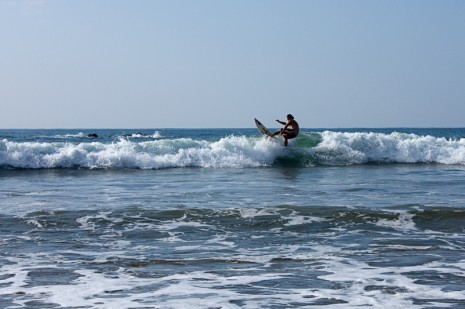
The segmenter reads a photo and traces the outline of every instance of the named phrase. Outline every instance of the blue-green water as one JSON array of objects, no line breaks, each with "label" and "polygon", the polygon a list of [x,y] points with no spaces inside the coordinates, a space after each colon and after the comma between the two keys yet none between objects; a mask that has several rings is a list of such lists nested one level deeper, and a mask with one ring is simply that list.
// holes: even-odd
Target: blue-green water
[{"label": "blue-green water", "polygon": [[465,150],[465,129],[394,129],[306,130],[285,149],[281,140],[264,140],[255,129],[154,130],[0,130],[0,308],[397,308],[463,308],[465,304]]}]

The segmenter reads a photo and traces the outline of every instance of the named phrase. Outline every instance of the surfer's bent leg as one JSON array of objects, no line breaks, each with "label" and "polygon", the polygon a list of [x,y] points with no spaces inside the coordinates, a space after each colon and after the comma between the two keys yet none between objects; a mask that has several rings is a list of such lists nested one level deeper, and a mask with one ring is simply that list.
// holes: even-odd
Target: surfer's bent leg
[{"label": "surfer's bent leg", "polygon": [[296,133],[292,131],[287,131],[286,129],[286,132],[282,134],[284,138],[284,146],[287,146],[288,144],[288,140],[296,137],[297,135]]},{"label": "surfer's bent leg", "polygon": [[273,137],[279,134],[281,134],[282,130],[282,129],[279,130],[271,134],[271,137]]}]

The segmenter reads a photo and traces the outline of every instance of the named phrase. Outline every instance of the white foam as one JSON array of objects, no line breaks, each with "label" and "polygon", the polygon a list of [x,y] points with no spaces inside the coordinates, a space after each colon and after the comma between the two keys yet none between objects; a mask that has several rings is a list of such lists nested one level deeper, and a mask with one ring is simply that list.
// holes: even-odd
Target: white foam
[{"label": "white foam", "polygon": [[20,168],[67,168],[74,167],[97,168],[130,168],[153,169],[176,167],[250,167],[264,166],[272,164],[276,157],[282,153],[282,148],[279,144],[263,139],[255,139],[242,136],[229,136],[214,142],[210,142],[185,138],[168,140],[162,139],[152,141],[134,142],[122,138],[118,141],[109,144],[99,142],[72,144],[74,143],[23,142],[19,143],[6,140],[0,141],[0,166],[10,166]]},{"label": "white foam", "polygon": [[287,216],[283,216],[283,219],[289,220],[285,224],[285,226],[290,226],[307,224],[315,222],[321,222],[328,221],[328,219],[321,217],[312,216],[306,215],[298,215],[298,213],[294,211],[292,213]]},{"label": "white foam", "polygon": [[122,222],[124,220],[121,218],[110,217],[108,216],[112,213],[110,212],[99,212],[98,214],[94,215],[89,215],[76,219],[76,222],[80,224],[81,225],[81,229],[86,230],[95,230],[96,227],[95,222],[97,220],[104,220],[108,222],[108,227],[110,227],[114,225],[115,224]]},{"label": "white foam", "polygon": [[378,220],[375,224],[378,226],[386,228],[390,228],[398,230],[403,232],[407,232],[412,231],[417,229],[415,223],[412,219],[416,216],[406,211],[395,211],[397,212],[399,217],[398,220],[394,220],[382,219]]},{"label": "white foam", "polygon": [[272,209],[264,209],[246,208],[241,208],[239,211],[242,218],[252,218],[256,217],[274,215],[275,213],[276,212]]},{"label": "white foam", "polygon": [[[26,306],[27,302],[34,300],[56,304],[61,307],[126,308],[150,307],[171,308],[202,308],[214,306],[224,308],[253,308],[274,306],[289,307],[297,303],[312,305],[321,301],[334,300],[341,301],[327,306],[333,308],[423,308],[423,304],[416,303],[415,299],[428,301],[427,306],[446,307],[448,300],[465,301],[465,296],[462,291],[444,291],[442,285],[418,283],[416,278],[408,276],[408,273],[423,272],[437,272],[465,278],[465,259],[452,264],[436,260],[423,265],[374,267],[365,262],[347,257],[347,248],[306,243],[315,251],[302,252],[302,247],[298,245],[286,245],[282,247],[239,248],[234,255],[223,258],[258,263],[248,269],[253,275],[240,268],[229,268],[226,272],[209,270],[201,271],[181,271],[163,276],[152,277],[136,276],[137,269],[121,267],[110,271],[105,271],[89,268],[79,268],[87,265],[63,258],[62,254],[75,254],[79,256],[94,257],[93,263],[105,263],[112,259],[130,257],[138,247],[127,246],[125,251],[110,245],[116,250],[100,252],[64,251],[59,254],[45,252],[25,255],[20,258],[8,258],[9,263],[0,268],[0,297],[16,295],[13,301],[17,306]],[[316,277],[329,285],[321,284],[307,287],[287,285],[286,280],[295,280],[297,269],[283,272],[278,268],[272,267],[273,260],[279,258],[295,259],[307,269],[313,269],[319,272]],[[44,284],[28,286],[30,272],[37,268],[50,268],[71,270],[80,276],[68,284]],[[249,286],[256,293],[242,293],[240,288]],[[177,250],[193,250],[197,248],[181,245]],[[276,285],[262,284],[276,281]],[[234,305],[237,300],[242,305]]]},{"label": "white foam", "polygon": [[315,147],[315,153],[324,163],[333,164],[357,164],[369,162],[375,162],[422,163],[465,164],[465,139],[455,140],[449,140],[445,138],[439,138],[431,136],[420,136],[413,134],[409,134],[394,132],[390,134],[376,133],[354,133],[326,131],[322,133],[322,142]]},{"label": "white foam", "polygon": [[[327,257],[325,264],[330,274],[319,276],[322,279],[334,282],[346,283],[347,287],[337,297],[348,302],[349,306],[340,306],[344,308],[349,308],[357,306],[369,306],[374,305],[380,308],[393,308],[392,305],[395,304],[400,307],[405,306],[412,308],[422,308],[422,305],[415,305],[412,299],[436,299],[443,307],[445,303],[440,302],[441,299],[446,300],[450,299],[461,300],[465,300],[465,295],[460,291],[453,291],[447,292],[442,290],[441,286],[418,284],[416,279],[407,277],[404,273],[419,271],[425,271],[428,267],[424,265],[418,266],[394,267],[373,267],[363,262],[336,257]],[[439,270],[433,263],[429,267],[431,271]],[[380,287],[371,291],[365,289],[370,286]],[[318,292],[323,293],[330,292],[334,298],[334,292],[322,290]],[[450,272],[451,268],[447,268],[440,270],[446,272]],[[384,290],[397,291],[385,293]]]},{"label": "white foam", "polygon": [[163,137],[159,131],[155,131],[153,134],[149,135],[150,134],[134,133],[129,135],[125,135],[125,137],[136,138],[155,139],[159,139]]},{"label": "white foam", "polygon": [[188,222],[175,220],[168,222],[164,222],[158,226],[158,229],[162,231],[168,231],[176,229],[183,227],[188,227],[201,228],[210,227],[209,225],[198,222]]},{"label": "white foam", "polygon": [[67,134],[51,136],[43,136],[43,138],[49,138],[49,137],[57,139],[75,138],[81,138],[88,137],[88,135],[82,132],[78,132],[80,133],[72,134]]}]

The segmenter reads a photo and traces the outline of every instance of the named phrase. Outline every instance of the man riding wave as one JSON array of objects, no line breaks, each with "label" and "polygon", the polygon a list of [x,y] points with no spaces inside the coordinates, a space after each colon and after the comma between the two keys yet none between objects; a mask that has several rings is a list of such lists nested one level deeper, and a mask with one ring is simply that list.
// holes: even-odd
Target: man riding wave
[{"label": "man riding wave", "polygon": [[276,121],[285,126],[281,129],[275,132],[271,135],[273,137],[279,134],[281,134],[284,138],[284,146],[288,146],[288,140],[296,137],[299,133],[299,124],[295,121],[293,116],[290,114],[286,115],[288,121],[287,122],[281,121],[278,119]]}]

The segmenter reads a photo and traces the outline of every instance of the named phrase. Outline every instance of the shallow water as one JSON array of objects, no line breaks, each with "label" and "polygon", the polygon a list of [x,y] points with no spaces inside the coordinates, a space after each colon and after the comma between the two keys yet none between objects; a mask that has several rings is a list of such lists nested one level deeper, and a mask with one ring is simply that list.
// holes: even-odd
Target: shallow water
[{"label": "shallow water", "polygon": [[462,168],[421,165],[417,166],[373,166],[336,168],[326,167],[313,168],[199,169],[194,168],[142,171],[43,170],[1,171],[1,247],[0,290],[3,307],[51,308],[56,307],[147,307],[174,308],[188,305],[192,308],[247,307],[279,308],[318,305],[346,308],[371,306],[391,308],[394,302],[400,306],[431,308],[446,306],[459,308],[465,304],[464,226],[465,216]]}]

